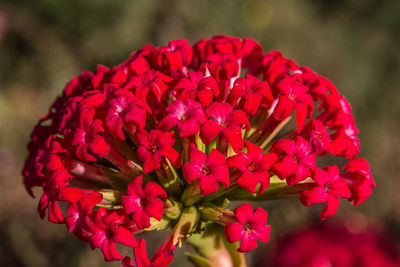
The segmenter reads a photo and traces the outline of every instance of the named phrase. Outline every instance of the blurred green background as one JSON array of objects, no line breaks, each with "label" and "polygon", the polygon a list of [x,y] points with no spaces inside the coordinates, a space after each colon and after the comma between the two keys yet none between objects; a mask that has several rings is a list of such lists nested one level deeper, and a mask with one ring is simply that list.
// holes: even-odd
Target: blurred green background
[{"label": "blurred green background", "polygon": [[[130,53],[148,42],[158,45],[165,45],[169,40],[185,38],[191,42],[220,33],[253,38],[261,42],[266,51],[277,49],[300,64],[309,66],[322,75],[331,79],[352,104],[360,132],[361,146],[361,156],[369,158],[377,185],[372,197],[359,207],[352,207],[344,201],[336,217],[347,217],[351,213],[362,213],[386,226],[395,239],[400,237],[400,159],[400,0],[356,0],[322,1],[312,0],[249,1],[231,0],[210,1],[206,0],[148,0],[144,1],[104,0],[73,0],[65,1],[43,0],[0,0],[0,244],[0,266],[27,266],[31,267],[62,266],[120,266],[115,263],[104,264],[100,251],[91,251],[89,247],[68,234],[64,226],[56,225],[41,220],[36,212],[37,199],[31,199],[22,188],[20,171],[26,154],[25,147],[32,129],[39,117],[46,113],[48,107],[69,80],[83,69],[93,70],[98,63],[113,66],[127,58]],[[272,241],[284,231],[295,228],[302,224],[317,220],[321,206],[309,208],[303,207],[297,199],[265,204],[273,230]],[[178,250],[173,266],[187,266],[182,250]],[[248,255],[250,262],[254,262],[253,255]]]}]

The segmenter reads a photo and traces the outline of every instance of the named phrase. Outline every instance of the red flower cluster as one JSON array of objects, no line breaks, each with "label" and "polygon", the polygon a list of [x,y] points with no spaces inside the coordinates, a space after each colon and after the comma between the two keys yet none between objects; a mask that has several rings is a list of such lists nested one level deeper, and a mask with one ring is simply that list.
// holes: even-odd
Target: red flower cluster
[{"label": "red flower cluster", "polygon": [[[32,187],[38,186],[44,188],[38,209],[42,219],[47,213],[50,222],[66,224],[69,231],[95,248],[101,249],[107,261],[123,259],[114,243],[120,243],[134,248],[137,266],[153,266],[160,263],[159,257],[165,259],[165,265],[172,260],[173,249],[181,242],[176,231],[183,231],[179,224],[183,218],[184,208],[229,197],[235,200],[236,193],[247,191],[250,198],[259,197],[268,192],[271,177],[276,175],[287,188],[292,188],[304,205],[328,202],[320,217],[327,218],[336,212],[340,198],[346,198],[356,205],[367,199],[375,186],[367,160],[356,157],[360,149],[353,115],[349,104],[330,81],[274,51],[264,54],[261,45],[252,39],[216,36],[211,39],[203,39],[191,47],[186,40],[176,40],[163,47],[145,46],[120,65],[112,68],[99,65],[94,73],[85,71],[68,83],[66,87],[34,129],[28,146],[29,154],[23,170],[24,182],[27,191],[33,196]],[[247,205],[235,210],[235,221],[215,219],[226,227],[227,241],[234,242],[242,239],[239,251],[248,251],[256,247],[256,240],[268,241],[269,229],[266,225],[267,213],[259,208],[254,211]],[[134,234],[145,231],[170,227],[174,229],[151,262],[147,259],[145,240],[135,241]],[[317,167],[317,157],[330,154],[351,159],[340,172],[337,166]],[[296,126],[281,135],[277,134],[290,119],[294,111],[296,115]],[[134,264],[127,257],[123,262],[127,267]],[[66,211],[60,208],[59,201],[67,203]],[[204,216],[194,223],[198,225],[205,222]],[[196,234],[194,230],[184,235]]]},{"label": "red flower cluster", "polygon": [[284,235],[277,243],[275,247],[268,256],[263,258],[258,266],[279,267],[319,267],[324,266],[347,267],[375,267],[379,266],[392,267],[400,267],[400,260],[396,245],[390,240],[385,232],[380,230],[378,225],[364,222],[356,223],[350,221],[346,222],[325,223],[314,225],[310,227]]}]

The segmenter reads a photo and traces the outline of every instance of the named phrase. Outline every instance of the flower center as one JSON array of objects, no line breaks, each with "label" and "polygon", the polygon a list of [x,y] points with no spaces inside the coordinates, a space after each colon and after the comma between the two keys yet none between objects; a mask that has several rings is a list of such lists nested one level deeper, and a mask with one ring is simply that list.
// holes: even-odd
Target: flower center
[{"label": "flower center", "polygon": [[151,145],[150,144],[149,150],[154,153],[155,152],[158,150],[158,146],[155,144]]},{"label": "flower center", "polygon": [[210,169],[207,165],[203,165],[201,171],[204,175],[209,175],[211,173]]},{"label": "flower center", "polygon": [[110,239],[115,235],[112,231],[111,229],[106,229],[104,230],[104,234],[106,238],[106,239]]},{"label": "flower center", "polygon": [[312,134],[313,139],[315,139],[320,142],[323,141],[324,137],[322,133],[319,131],[313,131]]},{"label": "flower center", "polygon": [[220,122],[220,126],[222,127],[226,127],[224,128],[228,127],[228,123],[223,120]]},{"label": "flower center", "polygon": [[251,224],[247,222],[247,224],[246,222],[243,226],[243,230],[246,232],[249,232],[251,229]]},{"label": "flower center", "polygon": [[88,143],[92,143],[94,140],[94,135],[92,134],[87,134],[86,133],[85,138],[87,142]]},{"label": "flower center", "polygon": [[140,201],[140,206],[142,207],[146,207],[147,205],[147,198],[142,198]]},{"label": "flower center", "polygon": [[252,87],[250,86],[246,88],[246,93],[253,93],[254,91]]},{"label": "flower center", "polygon": [[252,163],[249,163],[247,167],[250,172],[251,170],[251,172],[257,169],[257,164],[254,162],[250,162]]},{"label": "flower center", "polygon": [[185,120],[189,119],[189,117],[187,113],[185,111],[181,116],[181,120]]}]

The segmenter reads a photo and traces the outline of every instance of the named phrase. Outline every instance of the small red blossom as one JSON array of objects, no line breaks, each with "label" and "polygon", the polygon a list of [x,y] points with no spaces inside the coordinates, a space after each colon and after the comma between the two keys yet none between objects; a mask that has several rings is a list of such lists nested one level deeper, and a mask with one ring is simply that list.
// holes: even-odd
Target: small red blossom
[{"label": "small red blossom", "polygon": [[58,204],[59,201],[62,200],[59,196],[61,190],[66,187],[70,185],[70,181],[74,177],[68,173],[65,169],[59,169],[54,172],[48,180],[43,189],[43,194],[40,199],[38,206],[38,213],[42,219],[46,216],[46,211],[48,211],[48,221],[55,223],[63,223],[65,218]]},{"label": "small red blossom", "polygon": [[214,97],[219,96],[219,87],[216,80],[210,76],[205,77],[202,72],[188,72],[187,77],[183,77],[178,81],[173,90],[173,95],[182,100],[189,99],[196,100],[204,106],[210,105]]},{"label": "small red blossom", "polygon": [[159,123],[157,128],[166,131],[170,130],[177,125],[180,137],[184,137],[192,135],[200,131],[200,126],[207,118],[200,103],[187,99],[185,102],[177,100],[170,104],[165,110],[170,113],[164,117]]},{"label": "small red blossom", "polygon": [[240,56],[242,53],[241,49],[242,45],[239,39],[234,37],[223,35],[217,35],[210,39],[204,39],[195,44],[195,49],[199,57],[204,60],[207,55],[216,53],[225,54],[231,54],[235,56]]},{"label": "small red blossom", "polygon": [[186,179],[189,184],[193,180],[199,179],[199,186],[201,190],[201,194],[204,195],[210,194],[218,191],[219,187],[218,182],[222,183],[226,187],[228,187],[230,182],[229,179],[228,167],[226,164],[226,160],[224,155],[223,155],[214,148],[208,156],[204,153],[198,150],[196,146],[192,144],[190,148],[189,154],[190,162],[186,162],[183,166],[183,172]]},{"label": "small red blossom", "polygon": [[259,192],[257,193],[262,194],[270,184],[270,177],[269,170],[272,164],[273,165],[277,158],[275,154],[271,153],[267,154],[263,154],[263,149],[245,140],[244,143],[247,149],[247,153],[240,152],[236,155],[228,158],[227,163],[230,168],[237,168],[242,174],[235,182],[250,192],[255,193],[257,185],[260,184]]},{"label": "small red blossom", "polygon": [[127,215],[128,214],[132,214],[133,221],[135,221],[139,228],[145,228],[150,227],[150,217],[152,217],[159,221],[161,220],[163,212],[163,203],[162,199],[167,197],[167,195],[163,188],[159,185],[153,182],[148,182],[142,189],[143,177],[138,175],[128,186],[127,191],[127,195],[123,195],[121,198],[122,205]]},{"label": "small red blossom", "polygon": [[311,172],[311,168],[315,166],[316,162],[316,156],[312,152],[311,146],[303,137],[298,136],[293,140],[279,140],[274,143],[270,150],[270,152],[274,153],[278,156],[279,160],[271,167],[272,171],[281,179],[286,179],[287,183],[291,185],[295,184],[305,179],[310,176]]},{"label": "small red blossom", "polygon": [[129,80],[124,86],[125,89],[133,89],[137,97],[144,101],[146,101],[148,93],[150,92],[154,95],[156,100],[159,102],[163,101],[165,99],[169,83],[174,80],[170,77],[160,72],[157,72],[153,70],[150,70],[146,72]]},{"label": "small red blossom", "polygon": [[243,147],[242,128],[249,129],[249,123],[248,119],[246,115],[243,111],[239,110],[233,110],[233,108],[229,103],[214,103],[207,107],[206,112],[209,118],[203,125],[200,132],[201,138],[204,143],[208,144],[214,139],[221,133],[228,141],[232,147],[235,152],[239,152]]},{"label": "small red blossom", "polygon": [[[172,240],[167,239],[154,255],[150,262],[149,258],[148,260],[146,245],[145,240],[141,237],[138,241],[138,245],[134,249],[134,253],[136,265],[138,267],[165,267],[171,262],[173,258],[173,254],[175,247],[172,242]],[[122,262],[124,267],[134,267],[134,264],[131,258],[125,257]]]},{"label": "small red blossom", "polygon": [[301,202],[305,205],[308,206],[318,203],[322,203],[327,202],[326,206],[321,213],[321,218],[324,219],[331,217],[335,214],[339,206],[340,201],[339,197],[346,198],[350,198],[350,191],[346,182],[340,175],[339,170],[337,166],[327,166],[322,170],[318,168],[314,169],[313,172],[314,173],[313,178],[316,182],[316,186],[311,189],[303,191],[300,197]]},{"label": "small red blossom", "polygon": [[172,146],[174,145],[175,141],[174,133],[170,132],[166,132],[155,130],[151,130],[149,134],[145,130],[140,130],[136,135],[139,145],[137,152],[137,156],[143,163],[143,171],[145,174],[155,170],[159,168],[162,157],[166,157],[173,165],[178,166],[180,165],[180,156],[176,150]]},{"label": "small red blossom", "polygon": [[151,61],[155,67],[164,70],[168,71],[172,74],[177,71],[182,71],[184,67],[189,65],[192,59],[193,50],[186,40],[180,39],[182,40],[175,40],[169,42],[168,46],[161,47],[154,52],[151,57]]},{"label": "small red blossom", "polygon": [[309,141],[312,146],[314,152],[318,155],[324,155],[330,152],[330,150],[331,140],[327,130],[323,123],[319,120],[315,119],[311,119],[308,123],[303,130],[303,136],[306,140],[310,140]]},{"label": "small red blossom", "polygon": [[121,215],[116,212],[109,212],[104,208],[100,207],[94,215],[93,219],[88,216],[85,217],[85,221],[87,229],[90,234],[90,244],[92,248],[100,248],[104,255],[105,261],[121,260],[123,257],[118,251],[114,243],[120,243],[126,246],[135,247],[136,245],[136,241],[132,233],[124,227],[120,225],[123,221],[125,215]]},{"label": "small red blossom", "polygon": [[372,189],[376,187],[376,185],[371,174],[370,167],[368,161],[362,158],[356,158],[350,161],[342,168],[346,171],[342,175],[349,185],[351,193],[351,197],[350,200],[354,205],[358,205],[365,201],[372,193]]},{"label": "small red blossom", "polygon": [[65,220],[65,223],[69,232],[75,234],[79,239],[88,241],[89,235],[85,228],[85,217],[93,213],[93,208],[102,201],[102,195],[97,192],[93,192],[83,197],[75,203],[70,203],[66,211],[67,217]]},{"label": "small red blossom", "polygon": [[264,81],[261,81],[257,78],[248,74],[245,78],[240,78],[236,79],[234,83],[231,91],[226,101],[233,106],[240,105],[247,114],[251,115],[255,115],[260,105],[266,108],[270,107],[272,103],[273,99],[268,83]]},{"label": "small red blossom", "polygon": [[125,140],[125,136],[123,130],[124,129],[130,133],[130,134],[134,135],[136,131],[136,127],[143,128],[145,127],[146,117],[146,113],[150,111],[145,105],[142,101],[137,98],[129,91],[122,91],[122,90],[118,93],[122,95],[117,97],[110,100],[106,115],[106,125],[110,131],[113,136],[121,140]]},{"label": "small red blossom", "polygon": [[245,203],[234,209],[234,213],[237,221],[229,224],[225,226],[225,234],[228,241],[232,243],[235,242],[240,241],[240,246],[238,249],[239,252],[247,252],[252,250],[257,247],[257,240],[258,240],[264,243],[268,242],[270,234],[270,225],[265,225],[267,222],[267,217],[268,215],[266,211],[259,207],[258,207],[253,211],[252,205]]},{"label": "small red blossom", "polygon": [[96,161],[95,155],[102,157],[106,156],[109,151],[109,147],[101,133],[105,131],[100,120],[96,119],[93,120],[94,114],[94,109],[89,109],[81,114],[80,128],[76,129],[73,136],[72,145],[76,147],[75,154],[76,152],[77,157],[85,161]]},{"label": "small red blossom", "polygon": [[348,158],[352,158],[357,155],[360,151],[360,142],[358,138],[354,135],[350,135],[346,133],[346,131],[341,130],[331,135],[331,137],[332,141],[330,145],[330,152],[331,154],[340,156]]},{"label": "small red blossom", "polygon": [[307,87],[296,81],[292,81],[288,79],[282,79],[276,84],[276,88],[280,94],[278,103],[274,111],[274,115],[277,120],[282,120],[289,116],[292,112],[292,111],[296,109],[297,132],[301,131],[305,123],[307,118],[310,118],[313,111],[314,107],[312,96],[307,93],[308,89]]}]

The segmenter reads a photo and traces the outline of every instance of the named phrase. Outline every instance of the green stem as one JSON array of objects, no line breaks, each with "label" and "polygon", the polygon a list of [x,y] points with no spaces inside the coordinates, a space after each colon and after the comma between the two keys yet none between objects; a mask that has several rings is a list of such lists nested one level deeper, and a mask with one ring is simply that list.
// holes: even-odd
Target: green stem
[{"label": "green stem", "polygon": [[206,196],[201,200],[203,201],[211,201],[216,199],[222,196],[229,194],[229,193],[234,191],[238,189],[240,187],[236,184],[234,184],[227,188],[222,188],[222,187],[216,192],[212,194],[210,194]]},{"label": "green stem", "polygon": [[255,193],[251,193],[244,189],[240,187],[236,190],[226,195],[225,195],[229,200],[236,201],[245,200],[256,201],[260,201],[280,199],[285,199],[289,198],[298,197],[303,191],[311,188],[315,186],[315,183],[311,183],[306,180],[302,182],[295,185],[289,186],[285,181],[279,180],[279,178],[275,176],[271,177],[271,181],[270,185],[267,189],[263,194],[259,195]]},{"label": "green stem", "polygon": [[204,226],[205,230],[200,234],[196,234],[187,239],[188,243],[192,245],[200,255],[196,255],[187,253],[190,261],[195,265],[199,267],[247,267],[243,253],[237,252],[237,244],[228,243],[225,237],[223,227],[214,223],[209,223]]}]

